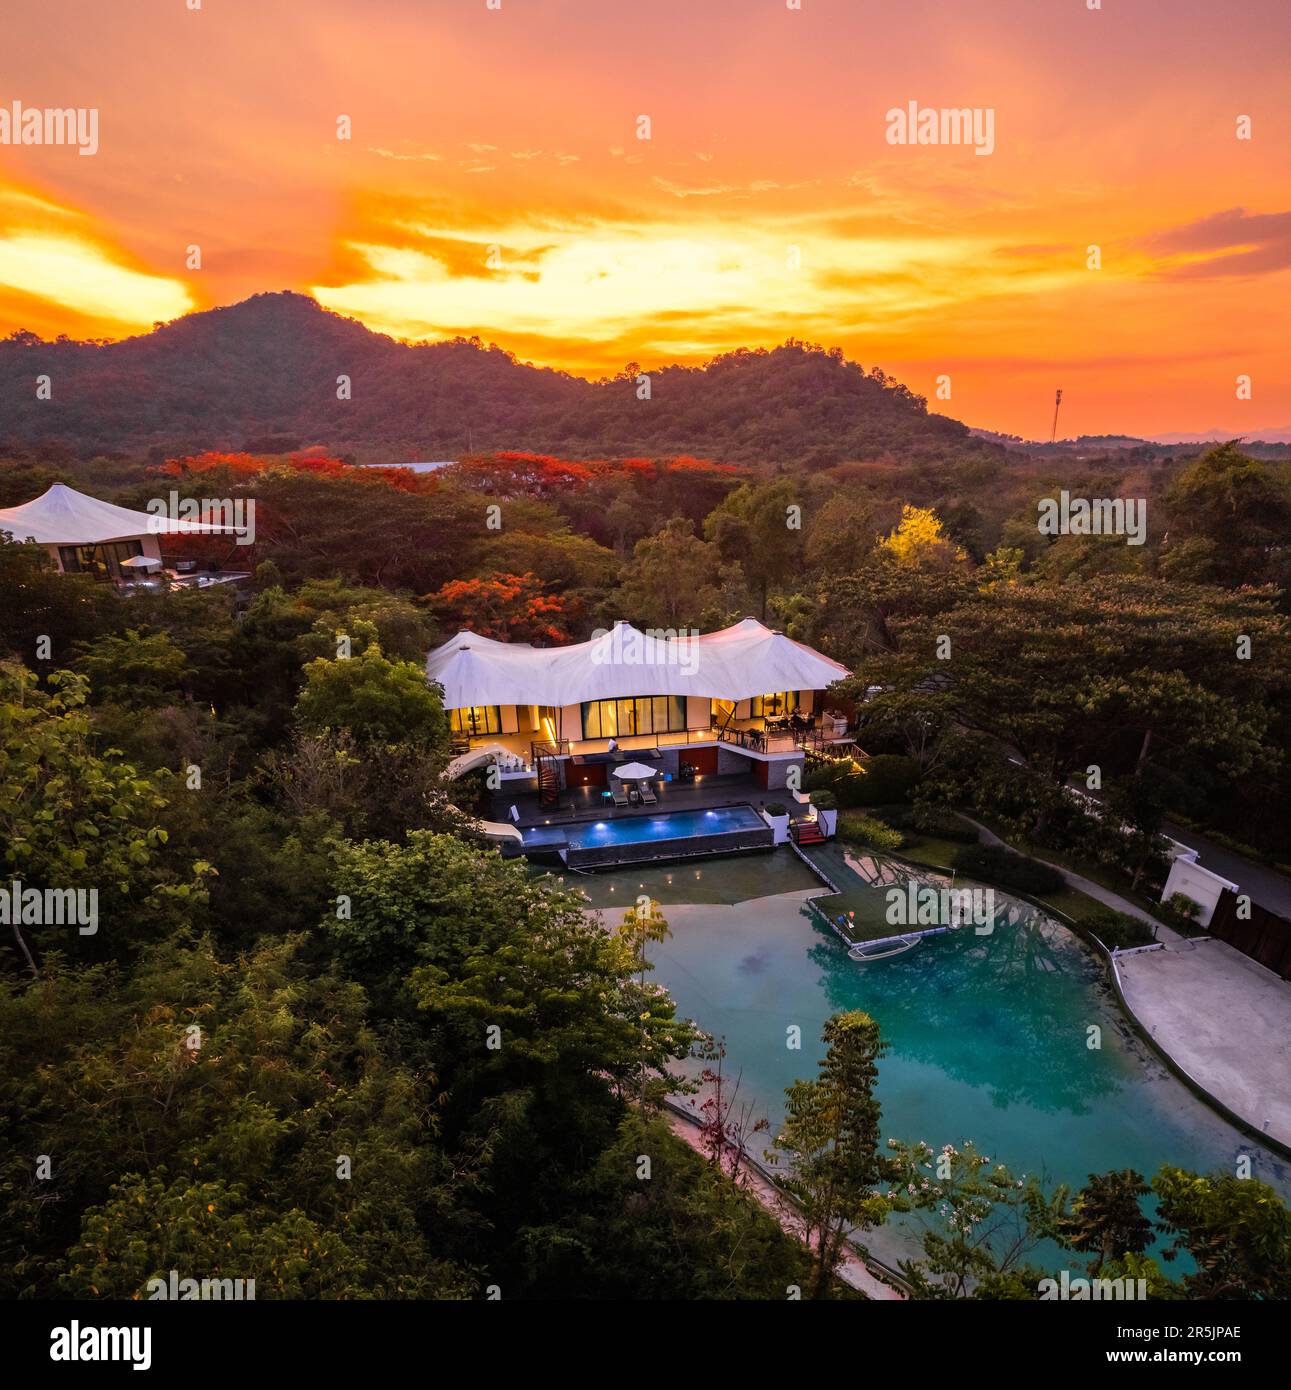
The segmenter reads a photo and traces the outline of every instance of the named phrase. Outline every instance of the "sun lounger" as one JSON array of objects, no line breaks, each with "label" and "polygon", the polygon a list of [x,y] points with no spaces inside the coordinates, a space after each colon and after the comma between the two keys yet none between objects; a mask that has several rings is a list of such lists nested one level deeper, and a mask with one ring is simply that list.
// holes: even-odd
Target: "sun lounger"
[{"label": "sun lounger", "polygon": [[639,789],[642,802],[647,805],[657,805],[658,799],[652,787],[647,783],[640,783]]},{"label": "sun lounger", "polygon": [[629,807],[629,798],[626,789],[621,786],[618,786],[612,789],[613,795],[613,800],[615,807]]}]

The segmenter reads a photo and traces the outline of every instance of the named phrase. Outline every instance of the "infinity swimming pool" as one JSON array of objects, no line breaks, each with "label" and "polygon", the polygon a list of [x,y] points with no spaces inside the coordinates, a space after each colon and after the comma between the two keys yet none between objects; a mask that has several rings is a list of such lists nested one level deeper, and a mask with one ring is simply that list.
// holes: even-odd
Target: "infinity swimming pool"
[{"label": "infinity swimming pool", "polygon": [[[927,939],[906,955],[864,965],[850,960],[844,944],[805,911],[805,900],[821,888],[800,889],[799,866],[784,848],[757,860],[733,859],[704,865],[701,880],[691,870],[618,873],[594,882],[595,903],[608,907],[645,890],[662,899],[673,936],[650,950],[656,979],[703,1029],[726,1039],[728,1074],[740,1076],[740,1095],[777,1126],[783,1117],[784,1087],[814,1073],[822,1054],[821,1027],[833,1012],[862,1008],[876,1019],[890,1050],[880,1059],[878,1087],[884,1135],[939,1145],[973,1139],[983,1153],[1015,1170],[1080,1187],[1091,1173],[1132,1166],[1150,1177],[1166,1162],[1200,1171],[1233,1170],[1239,1155],[1250,1155],[1254,1175],[1291,1195],[1291,1170],[1277,1155],[1230,1126],[1179,1082],[1133,1032],[1106,983],[1102,967],[1071,933],[1031,905],[998,892],[997,928],[988,935],[955,931]],[[878,1255],[891,1261],[910,1251],[910,1232],[889,1226],[864,1237]],[[1056,1270],[1066,1261],[1055,1249],[1041,1253]]]},{"label": "infinity swimming pool", "polygon": [[577,849],[682,839],[766,828],[765,822],[749,804],[654,815],[634,815],[535,828],[523,832],[525,849],[562,845]]}]

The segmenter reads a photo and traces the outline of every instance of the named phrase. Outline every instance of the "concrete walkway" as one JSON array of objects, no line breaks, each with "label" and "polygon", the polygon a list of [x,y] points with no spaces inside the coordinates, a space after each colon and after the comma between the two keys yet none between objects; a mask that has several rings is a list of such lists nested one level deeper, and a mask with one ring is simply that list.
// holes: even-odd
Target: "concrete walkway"
[{"label": "concrete walkway", "polygon": [[[1182,939],[1179,933],[1124,897],[1062,865],[1055,864],[1031,853],[1030,857],[1060,873],[1069,885],[1112,909],[1133,917],[1153,927],[1160,941],[1177,941]],[[961,814],[961,818],[979,830],[983,844],[1013,849],[1009,845],[987,827]]]},{"label": "concrete walkway", "polygon": [[[1291,985],[1223,941],[1211,938],[1186,938],[1118,894],[1060,865],[1052,865],[1071,885],[1109,907],[1155,926],[1161,949],[1116,955],[1114,962],[1127,1008],[1158,1046],[1195,1085],[1254,1130],[1291,1149]],[[977,824],[984,843],[998,845],[1005,843],[987,828]]]},{"label": "concrete walkway", "polygon": [[1224,942],[1209,938],[1173,941],[1160,950],[1117,956],[1115,962],[1127,1006],[1161,1049],[1202,1088],[1259,1133],[1291,1148],[1291,985]]},{"label": "concrete walkway", "polygon": [[1269,866],[1241,855],[1218,844],[1199,832],[1167,821],[1162,826],[1164,833],[1198,851],[1198,863],[1203,867],[1239,885],[1255,902],[1275,914],[1291,918],[1291,878]]}]

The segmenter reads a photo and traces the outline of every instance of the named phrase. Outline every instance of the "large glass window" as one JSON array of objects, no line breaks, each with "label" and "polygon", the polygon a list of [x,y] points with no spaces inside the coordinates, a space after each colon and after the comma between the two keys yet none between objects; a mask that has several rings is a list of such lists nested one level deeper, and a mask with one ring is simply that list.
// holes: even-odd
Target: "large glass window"
[{"label": "large glass window", "polygon": [[60,561],[65,573],[86,573],[100,579],[120,578],[123,573],[120,562],[143,553],[142,543],[137,539],[93,545],[59,547]]},{"label": "large glass window", "polygon": [[614,738],[682,731],[686,728],[685,698],[676,696],[646,696],[629,699],[586,702],[582,705],[583,738],[587,739]]},{"label": "large glass window", "polygon": [[451,712],[451,727],[454,732],[472,737],[487,734],[496,734],[500,732],[500,708],[495,706],[470,707],[454,708]]},{"label": "large glass window", "polygon": [[764,694],[753,698],[751,702],[751,717],[763,717],[776,718],[783,717],[792,711],[798,704],[798,691],[779,691]]}]

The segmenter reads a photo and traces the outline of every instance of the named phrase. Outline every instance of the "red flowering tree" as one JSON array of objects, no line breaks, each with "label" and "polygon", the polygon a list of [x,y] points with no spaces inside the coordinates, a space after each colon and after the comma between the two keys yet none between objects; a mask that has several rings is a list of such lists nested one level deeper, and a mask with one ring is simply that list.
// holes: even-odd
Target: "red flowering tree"
[{"label": "red flowering tree", "polygon": [[557,644],[570,641],[570,612],[563,597],[545,593],[543,582],[531,572],[521,574],[495,573],[486,577],[450,581],[425,599],[448,628],[469,630],[500,640]]}]

